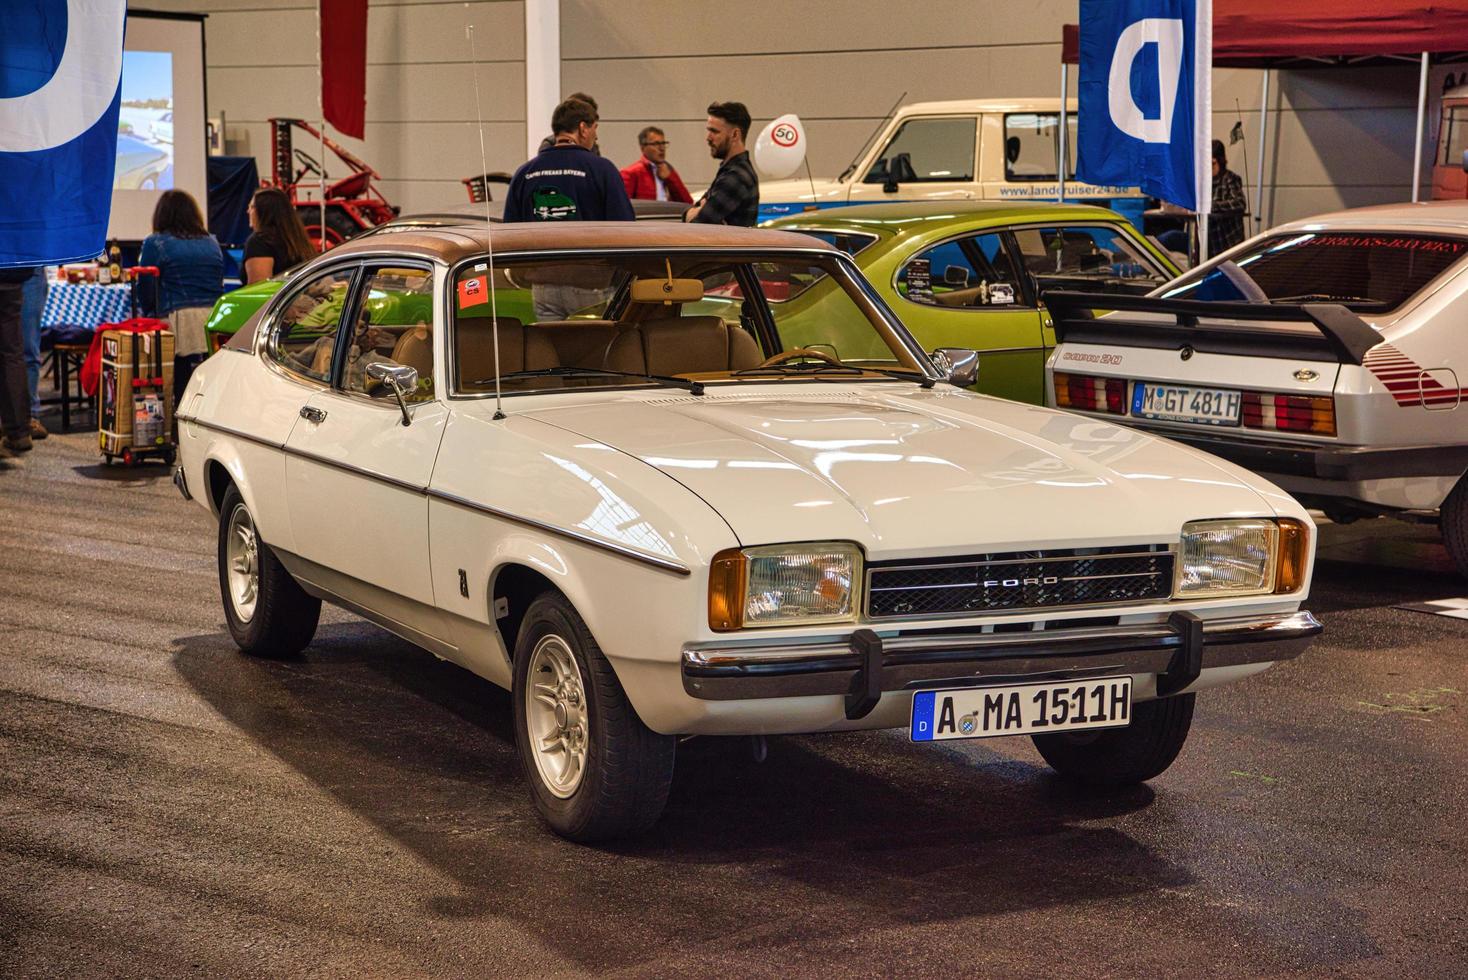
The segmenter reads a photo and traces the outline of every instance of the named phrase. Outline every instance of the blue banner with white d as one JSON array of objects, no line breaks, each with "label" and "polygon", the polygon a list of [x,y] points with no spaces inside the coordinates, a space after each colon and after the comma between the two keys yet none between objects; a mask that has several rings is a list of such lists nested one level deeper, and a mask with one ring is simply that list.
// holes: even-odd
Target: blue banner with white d
[{"label": "blue banner with white d", "polygon": [[123,39],[126,11],[126,0],[3,0],[5,25],[0,32],[0,267],[34,266],[95,257],[104,250],[110,212],[117,144]]},{"label": "blue banner with white d", "polygon": [[1144,192],[1182,207],[1207,213],[1211,192],[1210,139],[1211,135],[1211,0],[1080,0],[1080,58],[1077,178],[1092,184],[1139,186]]}]

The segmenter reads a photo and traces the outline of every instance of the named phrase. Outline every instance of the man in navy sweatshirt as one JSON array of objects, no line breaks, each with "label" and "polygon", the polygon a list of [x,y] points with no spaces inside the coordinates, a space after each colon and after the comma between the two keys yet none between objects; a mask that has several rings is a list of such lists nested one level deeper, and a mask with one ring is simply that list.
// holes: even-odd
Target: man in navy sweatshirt
[{"label": "man in navy sweatshirt", "polygon": [[555,143],[520,167],[511,179],[503,219],[508,222],[565,220],[597,221],[604,220],[634,220],[634,213],[619,171],[613,163],[590,152],[596,142],[598,121],[595,109],[587,103],[573,98],[558,105],[551,117]]},{"label": "man in navy sweatshirt", "polygon": [[[573,97],[558,105],[551,117],[555,143],[521,166],[511,179],[503,215],[505,222],[634,220],[634,212],[617,165],[591,152],[596,143],[598,118],[594,106]],[[532,285],[533,306],[538,321],[559,320],[609,299],[609,283],[603,286],[569,282]]]}]

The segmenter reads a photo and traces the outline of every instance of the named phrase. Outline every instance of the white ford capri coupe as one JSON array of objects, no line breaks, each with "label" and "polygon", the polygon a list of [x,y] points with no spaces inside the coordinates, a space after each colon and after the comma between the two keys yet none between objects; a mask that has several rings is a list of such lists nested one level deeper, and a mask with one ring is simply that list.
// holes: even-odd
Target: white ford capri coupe
[{"label": "white ford capri coupe", "polygon": [[1305,512],[1277,488],[1235,466],[1108,422],[970,394],[972,351],[923,352],[841,253],[805,236],[761,230],[621,224],[496,226],[492,262],[483,224],[383,233],[338,247],[305,266],[232,342],[195,372],[181,403],[180,490],[219,516],[219,576],[228,631],[248,654],[293,655],[312,640],[322,599],[341,605],[511,691],[517,740],[535,805],[555,832],[584,841],[637,832],[657,820],[671,784],[677,735],[799,733],[899,727],[916,742],[1027,734],[1057,772],[1088,785],[1113,786],[1154,778],[1172,763],[1189,732],[1195,693],[1296,655],[1321,627],[1301,606],[1311,577],[1315,531]]}]

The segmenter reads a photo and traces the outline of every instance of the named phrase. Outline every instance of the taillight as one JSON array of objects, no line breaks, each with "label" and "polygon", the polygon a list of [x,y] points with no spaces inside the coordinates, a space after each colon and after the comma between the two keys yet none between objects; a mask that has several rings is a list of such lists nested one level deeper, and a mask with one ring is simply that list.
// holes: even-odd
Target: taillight
[{"label": "taillight", "polygon": [[1127,383],[1126,379],[1101,377],[1055,372],[1053,378],[1057,407],[1124,415],[1127,411],[1126,395]]},{"label": "taillight", "polygon": [[1242,423],[1245,428],[1306,433],[1330,436],[1336,435],[1336,426],[1333,397],[1329,396],[1301,396],[1247,391],[1242,393]]}]

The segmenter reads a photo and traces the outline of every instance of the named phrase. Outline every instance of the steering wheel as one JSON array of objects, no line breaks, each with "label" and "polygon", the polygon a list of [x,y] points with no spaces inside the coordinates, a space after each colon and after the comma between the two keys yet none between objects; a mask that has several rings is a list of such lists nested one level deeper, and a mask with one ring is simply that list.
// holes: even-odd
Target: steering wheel
[{"label": "steering wheel", "polygon": [[302,165],[302,169],[297,176],[297,181],[300,175],[307,173],[322,174],[322,170],[318,161],[303,150],[296,148],[293,152],[294,157]]},{"label": "steering wheel", "polygon": [[758,368],[763,368],[775,366],[794,360],[802,358],[811,358],[823,361],[834,366],[845,367],[843,363],[837,358],[818,350],[807,348],[795,348],[782,352],[768,358],[760,364]]}]

